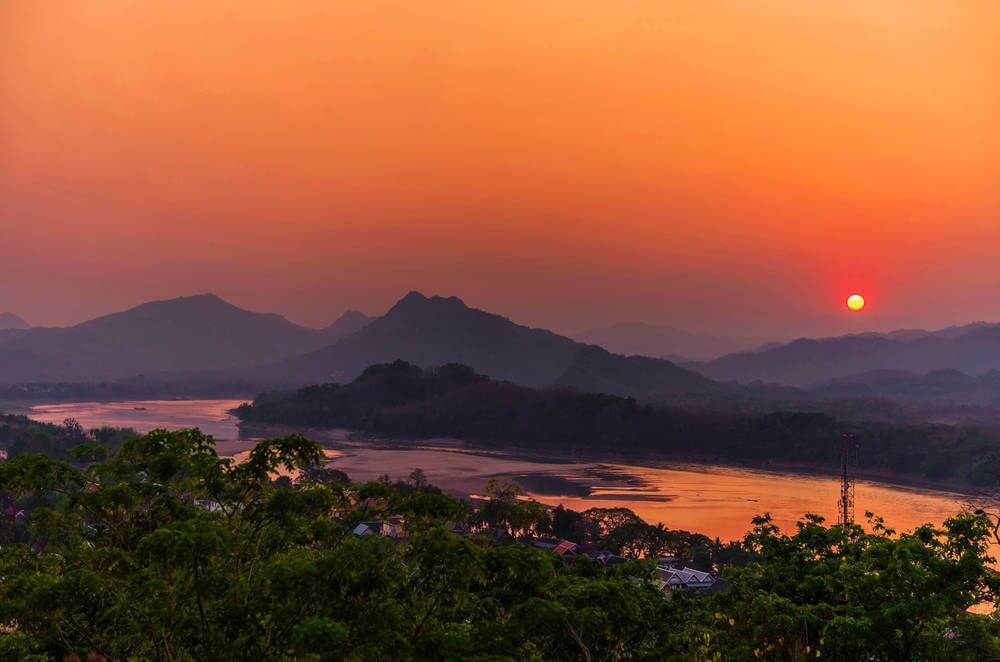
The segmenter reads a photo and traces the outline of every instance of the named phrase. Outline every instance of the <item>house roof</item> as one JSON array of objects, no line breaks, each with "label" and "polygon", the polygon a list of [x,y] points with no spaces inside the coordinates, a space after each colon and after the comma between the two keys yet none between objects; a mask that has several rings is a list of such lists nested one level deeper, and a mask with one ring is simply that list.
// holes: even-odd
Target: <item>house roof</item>
[{"label": "house roof", "polygon": [[368,534],[381,535],[397,538],[403,531],[402,526],[402,517],[397,520],[369,520],[360,522],[353,530],[354,535],[364,535]]},{"label": "house roof", "polygon": [[718,579],[709,573],[689,568],[669,568],[659,567],[660,576],[666,588],[693,588],[702,589],[709,588],[715,585]]}]

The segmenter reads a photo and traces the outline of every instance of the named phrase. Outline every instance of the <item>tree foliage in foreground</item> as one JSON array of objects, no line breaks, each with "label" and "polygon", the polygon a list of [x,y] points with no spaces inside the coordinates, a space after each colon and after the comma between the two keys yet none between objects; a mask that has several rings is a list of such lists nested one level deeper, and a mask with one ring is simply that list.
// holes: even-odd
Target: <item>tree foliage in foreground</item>
[{"label": "tree foliage in foreground", "polygon": [[[0,491],[44,505],[33,508],[29,541],[0,547],[0,659],[57,659],[96,652],[111,659],[232,660],[248,659],[357,660],[377,659],[696,660],[708,659],[977,660],[999,655],[997,620],[965,613],[965,607],[994,584],[987,567],[988,520],[968,515],[899,536],[878,525],[873,532],[824,526],[819,518],[806,518],[793,536],[781,533],[763,516],[743,542],[754,562],[727,570],[732,589],[714,596],[665,598],[654,586],[652,564],[639,560],[609,569],[583,556],[569,561],[524,544],[496,544],[503,534],[537,526],[538,505],[519,506],[503,489],[480,511],[469,515],[464,504],[430,488],[419,474],[405,491],[382,482],[348,486],[340,473],[322,470],[322,448],[298,435],[261,442],[241,464],[217,456],[212,439],[196,431],[156,432],[125,442],[110,458],[84,468],[26,453],[0,466]],[[579,519],[563,511],[559,526],[618,531],[635,524],[627,511],[612,510]],[[408,527],[406,541],[350,533],[358,522],[402,514]],[[450,529],[468,516],[476,535],[458,535]],[[302,476],[296,481],[274,478],[278,474]]]}]

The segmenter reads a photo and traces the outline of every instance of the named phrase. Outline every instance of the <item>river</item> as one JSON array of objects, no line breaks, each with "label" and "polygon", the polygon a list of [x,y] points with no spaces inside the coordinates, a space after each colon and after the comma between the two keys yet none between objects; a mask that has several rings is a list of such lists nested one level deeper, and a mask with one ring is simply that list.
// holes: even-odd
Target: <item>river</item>
[{"label": "river", "polygon": [[[328,449],[331,466],[343,470],[354,480],[365,481],[388,473],[392,478],[405,477],[415,468],[423,469],[430,482],[456,494],[479,495],[490,478],[513,480],[522,485],[528,495],[544,503],[582,510],[592,507],[625,506],[651,522],[663,522],[670,528],[696,531],[726,540],[742,537],[754,516],[768,511],[783,529],[792,529],[795,521],[808,511],[835,520],[840,483],[833,477],[679,463],[653,466],[594,461],[563,462],[468,449],[453,440],[415,443],[375,443],[350,440],[346,431],[333,431],[316,436]],[[227,412],[241,402],[232,400],[189,400],[183,401],[84,402],[35,405],[28,414],[35,419],[57,423],[72,417],[88,428],[104,425],[133,427],[141,433],[156,428],[198,427],[216,438],[220,454],[237,455],[251,448],[255,439],[241,438],[236,419]],[[868,481],[856,482],[856,510],[859,520],[867,509],[873,511],[898,530],[907,530],[926,522],[938,523],[970,505],[970,497],[951,492],[911,488]]]}]

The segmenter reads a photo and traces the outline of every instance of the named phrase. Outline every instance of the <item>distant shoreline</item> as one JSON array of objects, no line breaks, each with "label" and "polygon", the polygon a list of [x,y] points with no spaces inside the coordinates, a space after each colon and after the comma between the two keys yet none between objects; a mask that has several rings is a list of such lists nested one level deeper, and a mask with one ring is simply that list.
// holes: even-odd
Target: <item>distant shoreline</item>
[{"label": "distant shoreline", "polygon": [[[831,478],[839,477],[840,467],[829,467],[811,463],[782,462],[778,461],[755,462],[697,455],[669,456],[650,453],[635,454],[562,451],[528,448],[514,444],[487,446],[463,439],[385,437],[368,435],[353,429],[350,434],[364,435],[363,440],[351,441],[329,438],[335,433],[343,434],[345,430],[252,424],[239,424],[240,430],[253,430],[253,437],[298,433],[334,447],[344,448],[362,444],[404,450],[418,445],[425,448],[458,449],[471,454],[500,454],[511,459],[521,459],[547,463],[587,463],[624,464],[657,469],[686,469],[715,467],[748,470],[765,473]],[[969,484],[957,481],[934,481],[876,470],[853,467],[852,472],[854,480],[921,491],[930,491],[975,499],[987,499],[991,496]]]},{"label": "distant shoreline", "polygon": [[[839,466],[828,466],[814,463],[774,460],[755,462],[749,460],[694,454],[678,454],[595,452],[591,449],[579,451],[568,448],[552,449],[526,447],[515,443],[493,445],[481,444],[474,440],[415,437],[372,436],[353,429],[351,433],[363,438],[365,444],[401,449],[418,444],[425,447],[460,448],[465,452],[476,454],[499,453],[512,459],[524,459],[537,462],[630,464],[643,467],[665,469],[675,468],[718,467],[795,475],[834,478],[839,475]],[[855,480],[912,489],[948,493],[972,499],[991,499],[991,494],[964,481],[930,480],[861,466],[851,468]],[[178,397],[127,398],[43,399],[0,401],[0,413],[30,415],[32,407],[42,404],[59,404],[85,401],[99,403],[152,401],[195,401],[218,398]],[[350,447],[353,443],[331,439],[336,430],[316,428],[239,423],[240,430],[271,430],[274,434],[301,433],[314,437],[333,447]],[[227,396],[219,399],[238,400],[242,397]],[[267,435],[253,433],[256,438]]]},{"label": "distant shoreline", "polygon": [[9,400],[0,399],[0,413],[15,414],[27,414],[35,407],[41,405],[53,405],[83,403],[95,403],[99,404],[145,402],[175,402],[217,400],[242,400],[251,402],[255,396],[254,394],[241,394],[224,393],[208,395],[164,396],[153,395],[130,397],[68,397],[62,398],[52,397]]}]

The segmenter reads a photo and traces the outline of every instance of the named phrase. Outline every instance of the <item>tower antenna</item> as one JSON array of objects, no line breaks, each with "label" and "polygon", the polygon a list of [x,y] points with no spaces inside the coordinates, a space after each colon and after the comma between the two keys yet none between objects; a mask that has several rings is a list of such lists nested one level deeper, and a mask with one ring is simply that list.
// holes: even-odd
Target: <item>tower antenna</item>
[{"label": "tower antenna", "polygon": [[855,500],[854,489],[854,479],[849,470],[850,451],[853,444],[854,435],[847,433],[843,433],[841,443],[841,482],[840,497],[838,503],[838,519],[841,526],[847,526],[853,524],[854,518],[854,504]]}]

